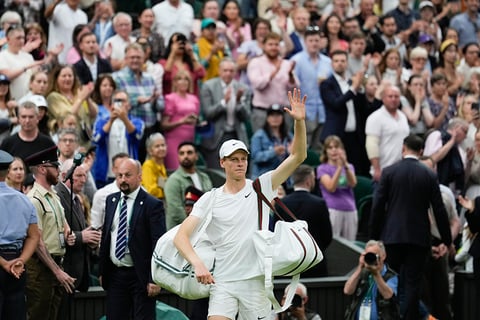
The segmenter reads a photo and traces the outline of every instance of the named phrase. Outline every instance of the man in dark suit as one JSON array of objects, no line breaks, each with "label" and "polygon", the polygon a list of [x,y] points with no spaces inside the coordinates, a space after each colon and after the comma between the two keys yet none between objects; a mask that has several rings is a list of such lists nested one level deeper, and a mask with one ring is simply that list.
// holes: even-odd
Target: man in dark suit
[{"label": "man in dark suit", "polygon": [[136,319],[155,319],[155,297],[160,291],[160,287],[154,284],[151,278],[151,257],[158,238],[166,231],[163,203],[147,193],[140,187],[141,181],[141,163],[130,158],[123,161],[118,168],[116,179],[121,192],[115,193],[107,197],[106,201],[105,220],[102,237],[100,259],[100,276],[102,286],[107,292],[107,307],[106,314],[108,319],[125,319],[130,317]]},{"label": "man in dark suit", "polygon": [[79,46],[81,53],[81,58],[78,62],[74,64],[74,68],[81,83],[86,84],[91,82],[95,82],[98,75],[104,73],[109,73],[113,72],[111,65],[109,61],[100,57],[99,54],[99,47],[94,33],[89,32],[84,34],[80,36]]},{"label": "man in dark suit", "polygon": [[[75,237],[75,242],[73,246],[67,247],[66,253],[64,259],[64,270],[74,278],[76,279],[75,285],[75,289],[81,291],[87,291],[89,286],[89,275],[90,267],[89,246],[94,248],[99,245],[101,238],[101,232],[90,228],[87,225],[83,201],[80,195],[87,179],[87,175],[86,171],[82,166],[78,166],[72,174],[72,180],[64,181],[70,169],[73,165],[73,159],[67,159],[62,164],[60,168],[60,173],[61,181],[55,186],[55,190],[60,199],[63,209],[64,207],[65,217]],[[73,189],[71,186],[73,180]]]},{"label": "man in dark suit", "polygon": [[200,98],[202,111],[205,117],[214,127],[214,134],[210,137],[202,138],[201,150],[207,164],[207,167],[221,169],[219,163],[218,154],[220,145],[225,141],[232,139],[237,139],[245,142],[249,140],[247,134],[244,122],[249,119],[249,106],[247,102],[247,88],[234,79],[236,68],[235,63],[230,58],[225,58],[220,63],[219,77],[208,80],[202,86]]},{"label": "man in dark suit", "polygon": [[[306,221],[309,227],[309,231],[317,243],[320,249],[324,252],[332,240],[332,229],[329,217],[329,212],[325,202],[322,198],[311,193],[315,185],[315,175],[312,167],[305,165],[300,165],[294,172],[292,176],[294,184],[294,192],[283,198],[282,201],[295,215],[298,219]],[[327,263],[325,256],[321,263],[310,269],[302,274],[302,278],[328,276]],[[282,210],[282,208],[276,204],[276,209],[286,222],[292,220],[288,214]],[[274,218],[278,221],[278,216]]]},{"label": "man in dark suit", "polygon": [[403,319],[419,320],[419,296],[422,276],[431,247],[430,225],[428,210],[431,205],[442,241],[448,248],[452,241],[449,223],[435,173],[418,161],[418,156],[422,154],[423,140],[415,135],[409,135],[404,139],[402,152],[403,156],[402,160],[384,169],[373,201],[370,222],[371,238],[383,240],[386,246],[388,263],[399,275],[400,309]]},{"label": "man in dark suit", "polygon": [[344,51],[336,50],[331,55],[333,74],[320,84],[320,92],[325,106],[326,120],[319,140],[323,141],[330,135],[336,135],[340,137],[345,147],[347,157],[355,167],[355,171],[360,175],[368,176],[370,165],[365,148],[365,124],[367,116],[366,98],[364,94],[360,93],[362,82],[364,78],[363,71],[359,71],[350,79],[347,78],[346,72],[348,68],[348,53]]}]

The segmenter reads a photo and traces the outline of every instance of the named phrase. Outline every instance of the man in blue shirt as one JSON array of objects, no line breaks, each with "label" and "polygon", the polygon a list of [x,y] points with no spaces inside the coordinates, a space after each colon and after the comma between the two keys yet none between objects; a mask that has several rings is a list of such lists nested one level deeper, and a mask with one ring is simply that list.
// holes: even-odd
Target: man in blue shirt
[{"label": "man in blue shirt", "polygon": [[3,223],[0,232],[0,319],[8,320],[19,319],[26,319],[25,286],[26,277],[24,264],[31,256],[37,246],[40,236],[39,230],[37,224],[37,218],[36,211],[34,207],[25,195],[7,186],[5,182],[9,164],[14,160],[12,156],[3,150],[0,150],[0,206],[2,210],[0,214],[0,219]]},{"label": "man in blue shirt", "polygon": [[451,19],[450,23],[450,27],[456,30],[458,34],[459,43],[458,44],[461,49],[463,46],[470,42],[479,42],[480,22],[480,15],[478,14],[479,4],[479,0],[466,0],[467,9],[465,12],[458,14]]},{"label": "man in blue shirt", "polygon": [[397,298],[398,275],[385,264],[386,254],[384,245],[382,241],[369,240],[366,245],[365,251],[360,255],[358,267],[346,282],[344,288],[344,294],[354,296],[351,305],[346,309],[345,320],[366,319],[375,320],[380,318],[387,320],[399,319],[399,306]]},{"label": "man in blue shirt", "polygon": [[325,119],[325,108],[320,93],[319,86],[320,82],[324,80],[330,76],[332,72],[331,63],[331,59],[327,56],[320,53],[322,49],[322,40],[319,27],[315,26],[311,26],[306,29],[304,36],[304,40],[306,49],[294,55],[291,59],[296,62],[294,71],[297,78],[299,79],[301,91],[309,97],[306,103],[306,112],[307,142],[309,147],[317,151],[321,151],[320,135]]}]

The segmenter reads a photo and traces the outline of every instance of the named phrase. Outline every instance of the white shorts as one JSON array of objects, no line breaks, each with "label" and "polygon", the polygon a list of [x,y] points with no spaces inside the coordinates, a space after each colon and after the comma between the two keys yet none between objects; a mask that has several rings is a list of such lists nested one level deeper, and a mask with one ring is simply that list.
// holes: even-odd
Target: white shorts
[{"label": "white shorts", "polygon": [[264,277],[247,280],[235,281],[219,283],[215,283],[211,288],[210,293],[208,316],[212,316],[216,315],[226,317],[233,320],[238,315],[238,320],[246,320],[259,319],[272,320],[272,312],[271,303],[265,295]]}]

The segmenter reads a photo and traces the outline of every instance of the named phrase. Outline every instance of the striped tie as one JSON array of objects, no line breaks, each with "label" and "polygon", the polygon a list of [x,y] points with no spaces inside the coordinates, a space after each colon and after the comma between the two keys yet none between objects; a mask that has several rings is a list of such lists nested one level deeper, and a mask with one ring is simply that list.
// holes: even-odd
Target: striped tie
[{"label": "striped tie", "polygon": [[116,244],[115,255],[119,260],[123,259],[126,253],[127,241],[127,196],[124,196],[121,206],[119,216],[119,220],[117,232],[117,237]]}]

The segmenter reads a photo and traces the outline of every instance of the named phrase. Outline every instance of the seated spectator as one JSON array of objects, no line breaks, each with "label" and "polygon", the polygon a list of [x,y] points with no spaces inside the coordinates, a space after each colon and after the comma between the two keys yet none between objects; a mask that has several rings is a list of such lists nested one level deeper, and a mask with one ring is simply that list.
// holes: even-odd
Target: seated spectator
[{"label": "seated spectator", "polygon": [[199,87],[198,83],[205,75],[205,68],[197,61],[191,45],[184,34],[178,33],[174,33],[168,43],[165,56],[167,58],[160,60],[160,64],[164,67],[163,86],[163,93],[166,95],[172,92],[173,79],[179,70],[187,70],[189,73],[194,85],[193,93],[199,96]]},{"label": "seated spectator", "polygon": [[[252,35],[251,30],[250,24],[243,19],[241,15],[241,10],[239,2],[236,0],[226,0],[223,5],[222,12],[220,20],[227,26],[226,31],[226,39],[228,44],[231,51],[231,57],[236,60],[238,56],[237,50],[243,42],[251,40]],[[218,36],[222,38],[222,32],[217,32]]]},{"label": "seated spectator", "polygon": [[412,75],[407,83],[407,87],[405,91],[405,95],[401,96],[400,101],[402,106],[402,110],[407,117],[410,128],[410,133],[421,135],[425,134],[429,128],[433,127],[434,118],[427,100],[426,91],[426,85],[421,76],[417,74],[418,75]]},{"label": "seated spectator", "polygon": [[153,27],[155,20],[154,11],[148,8],[143,10],[139,16],[138,21],[141,27],[131,32],[132,36],[138,39],[138,38],[142,37],[147,39],[150,49],[150,53],[148,58],[151,62],[156,63],[164,56],[165,52],[165,39],[163,39],[162,35],[156,32]]},{"label": "seated spectator", "polygon": [[222,59],[226,56],[232,56],[226,40],[219,37],[216,31],[216,25],[213,19],[208,18],[202,20],[201,29],[201,36],[195,44],[194,43],[193,49],[206,71],[203,81],[206,81],[219,75],[219,66]]},{"label": "seated spectator", "polygon": [[266,172],[275,169],[282,161],[288,157],[293,136],[289,131],[285,119],[284,111],[280,105],[274,103],[267,111],[267,116],[266,121],[263,127],[255,132],[251,140],[251,152],[252,172],[251,176],[253,180]]},{"label": "seated spectator", "polygon": [[20,192],[23,192],[23,184],[26,174],[26,167],[23,160],[19,157],[15,157],[8,167],[7,175],[5,179],[6,184],[10,187]]},{"label": "seated spectator", "polygon": [[155,197],[164,200],[164,189],[167,178],[167,171],[164,162],[167,152],[167,145],[164,136],[160,133],[154,133],[148,137],[146,141],[146,148],[149,156],[142,166],[142,185],[148,193]]},{"label": "seated spectator", "polygon": [[166,167],[170,170],[176,170],[179,165],[176,151],[181,142],[186,141],[193,141],[195,136],[195,126],[198,120],[200,112],[200,102],[197,96],[191,94],[193,86],[192,80],[187,71],[179,71],[174,78],[174,88],[173,92],[165,96],[165,109],[162,115],[161,126],[165,136],[166,143],[168,147],[165,160]]},{"label": "seated spectator", "polygon": [[86,143],[91,135],[91,129],[98,112],[97,106],[90,97],[94,87],[92,82],[87,85],[81,86],[74,69],[72,66],[62,65],[56,68],[51,74],[50,81],[50,86],[47,97],[48,107],[48,114],[51,121],[58,120],[63,117],[69,112],[73,113],[77,118],[78,125],[77,130],[82,133],[81,139],[82,144]]},{"label": "seated spectator", "polygon": [[397,293],[398,283],[398,275],[385,263],[386,255],[384,244],[380,241],[371,240],[366,243],[365,251],[360,255],[358,266],[353,274],[349,278],[345,284],[344,289],[344,294],[352,296],[353,300],[345,313],[345,320],[357,320],[364,304],[369,305],[370,316],[365,319],[377,319],[380,315],[386,319],[400,319],[399,304]]},{"label": "seated spectator", "polygon": [[100,118],[106,118],[110,117],[110,112],[112,111],[113,105],[112,97],[117,87],[117,86],[113,78],[110,74],[99,74],[95,82],[94,89],[91,95],[92,100],[96,103],[98,107],[98,111],[97,120]]},{"label": "seated spectator", "polygon": [[339,137],[331,135],[326,138],[324,144],[323,153],[321,157],[322,164],[316,169],[316,175],[319,182],[321,192],[326,203],[330,214],[330,220],[332,227],[333,235],[342,237],[353,242],[356,238],[358,219],[353,190],[357,182],[353,165],[348,164],[343,144]]},{"label": "seated spectator", "polygon": [[[296,320],[300,319],[315,320],[321,320],[320,314],[308,309],[306,306],[309,300],[306,287],[303,283],[298,283],[292,303],[288,310],[284,312],[277,315],[277,320]],[[288,285],[285,289],[283,299],[284,301],[288,291],[291,285]]]},{"label": "seated spectator", "polygon": [[133,159],[138,159],[139,144],[144,133],[144,122],[140,119],[131,115],[129,111],[131,108],[129,95],[125,91],[119,90],[113,94],[113,107],[110,111],[110,117],[106,118],[98,118],[94,125],[93,140],[97,147],[96,152],[96,159],[92,171],[96,182],[98,181],[104,185],[109,179],[115,177],[112,168],[112,156],[120,152],[127,153]]}]

